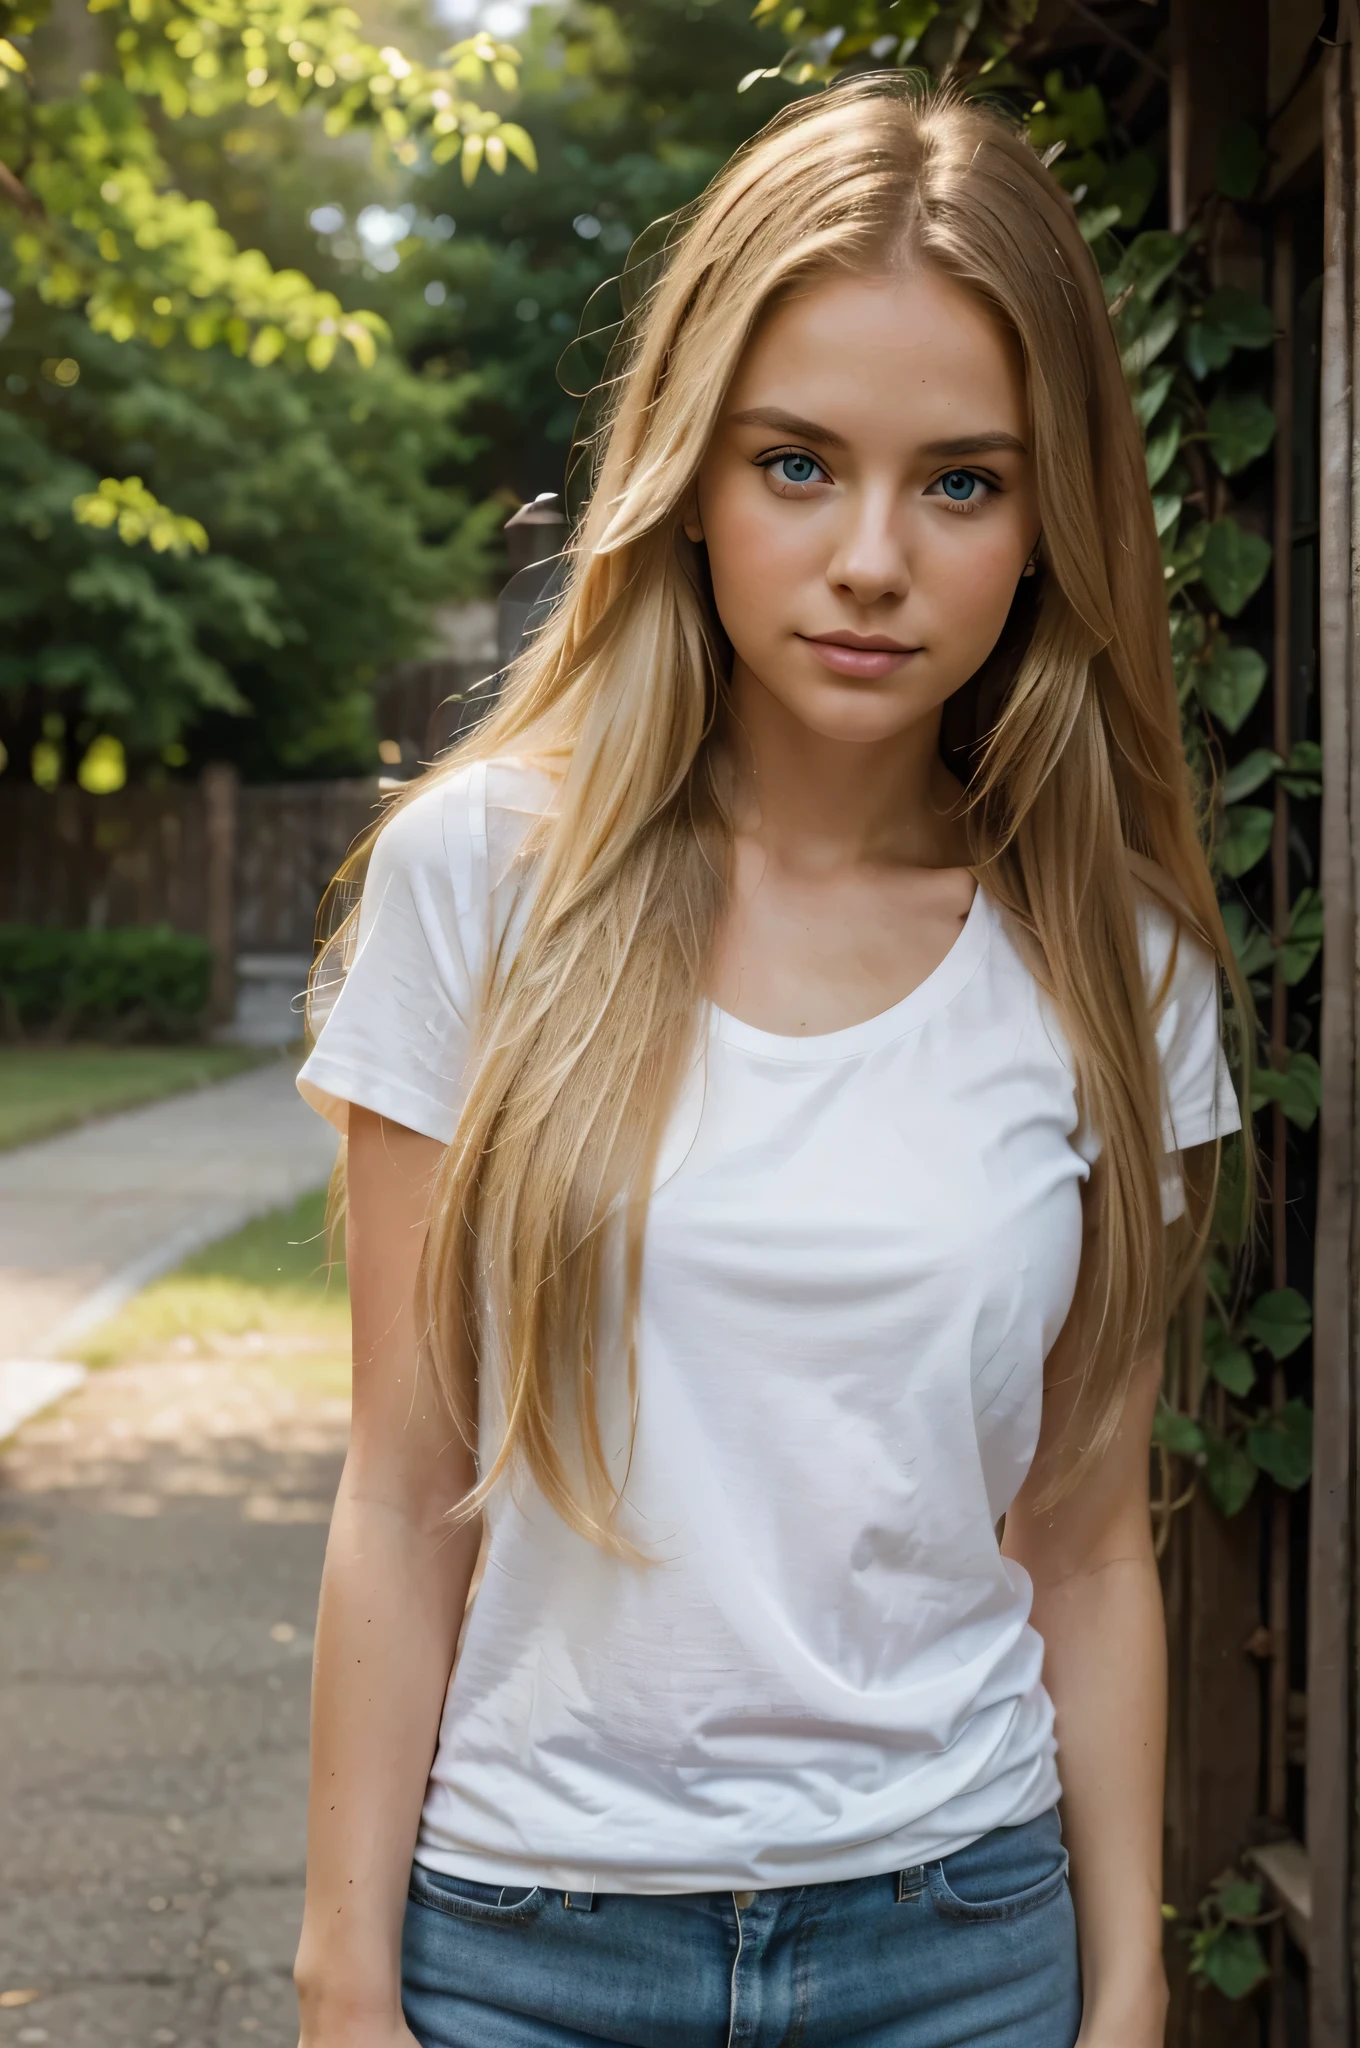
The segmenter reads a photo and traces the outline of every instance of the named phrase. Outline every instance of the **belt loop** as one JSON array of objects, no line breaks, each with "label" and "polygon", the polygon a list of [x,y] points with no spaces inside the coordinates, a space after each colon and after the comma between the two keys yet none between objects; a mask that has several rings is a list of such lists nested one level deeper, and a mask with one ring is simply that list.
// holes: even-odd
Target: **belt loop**
[{"label": "belt loop", "polygon": [[925,1867],[918,1865],[899,1871],[896,1877],[896,1903],[910,1903],[919,1899],[925,1887]]},{"label": "belt loop", "polygon": [[573,1892],[563,1892],[563,1908],[589,1912],[594,1910],[595,1899],[593,1891],[579,1891]]}]

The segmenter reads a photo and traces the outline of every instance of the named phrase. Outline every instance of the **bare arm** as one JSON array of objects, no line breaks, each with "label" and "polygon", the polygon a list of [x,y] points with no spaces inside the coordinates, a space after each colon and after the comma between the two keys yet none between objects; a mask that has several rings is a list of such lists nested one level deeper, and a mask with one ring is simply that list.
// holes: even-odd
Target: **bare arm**
[{"label": "bare arm", "polygon": [[1078,2048],[1159,2048],[1164,2036],[1166,1992],[1162,1954],[1162,1833],[1166,1722],[1165,1622],[1149,1512],[1149,1442],[1161,1371],[1160,1357],[1147,1358],[1134,1373],[1117,1436],[1071,1494],[1049,1509],[1034,1511],[1051,1471],[1044,1453],[1059,1438],[1069,1410],[1078,1364],[1069,1327],[1049,1358],[1039,1453],[1030,1479],[1007,1515],[1003,1550],[1028,1570],[1034,1585],[1033,1621],[1045,1644],[1044,1679],[1055,1706],[1065,1839],[1070,1852],[1083,1981],[1083,2018]]},{"label": "bare arm", "polygon": [[417,1378],[414,1285],[425,1234],[427,1192],[442,1150],[437,1143],[355,1107],[349,1121],[347,1257],[353,1321],[353,1417],[350,1443],[330,1528],[316,1635],[306,1905],[296,1968],[305,2048],[385,2048],[411,2042],[400,2008],[400,1940],[409,1869],[441,1712],[477,1550],[476,1527],[451,1533],[446,1512],[475,1482],[474,1461],[425,1370]]}]

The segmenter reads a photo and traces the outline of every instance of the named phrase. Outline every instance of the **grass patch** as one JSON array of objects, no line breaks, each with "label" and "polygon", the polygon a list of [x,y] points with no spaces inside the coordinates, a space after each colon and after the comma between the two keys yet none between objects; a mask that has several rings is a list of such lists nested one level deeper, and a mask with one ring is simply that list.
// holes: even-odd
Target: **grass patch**
[{"label": "grass patch", "polygon": [[0,1151],[37,1140],[97,1117],[134,1107],[226,1078],[258,1063],[264,1055],[252,1048],[233,1046],[137,1046],[68,1045],[0,1047]]},{"label": "grass patch", "polygon": [[348,1395],[350,1382],[349,1305],[343,1263],[328,1267],[323,1192],[319,1191],[255,1221],[147,1287],[115,1317],[73,1348],[73,1354],[94,1367],[165,1354],[239,1355],[268,1368],[272,1374],[318,1392]]}]

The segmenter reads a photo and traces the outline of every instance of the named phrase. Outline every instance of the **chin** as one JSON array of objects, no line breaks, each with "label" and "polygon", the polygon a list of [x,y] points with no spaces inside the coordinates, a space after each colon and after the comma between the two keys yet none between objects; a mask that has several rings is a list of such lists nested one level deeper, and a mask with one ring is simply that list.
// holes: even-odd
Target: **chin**
[{"label": "chin", "polygon": [[830,741],[851,744],[871,744],[889,741],[918,722],[924,708],[899,694],[880,691],[864,684],[832,685],[794,693],[781,698],[787,711],[807,729]]}]

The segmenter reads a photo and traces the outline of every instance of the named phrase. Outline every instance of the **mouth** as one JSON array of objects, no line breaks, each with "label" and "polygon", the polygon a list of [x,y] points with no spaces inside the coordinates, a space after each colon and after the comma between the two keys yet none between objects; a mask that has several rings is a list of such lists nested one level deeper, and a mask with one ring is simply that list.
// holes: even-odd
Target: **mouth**
[{"label": "mouth", "polygon": [[923,650],[899,643],[884,635],[860,635],[846,630],[822,635],[797,635],[824,665],[839,674],[866,679],[882,677],[910,660]]}]

